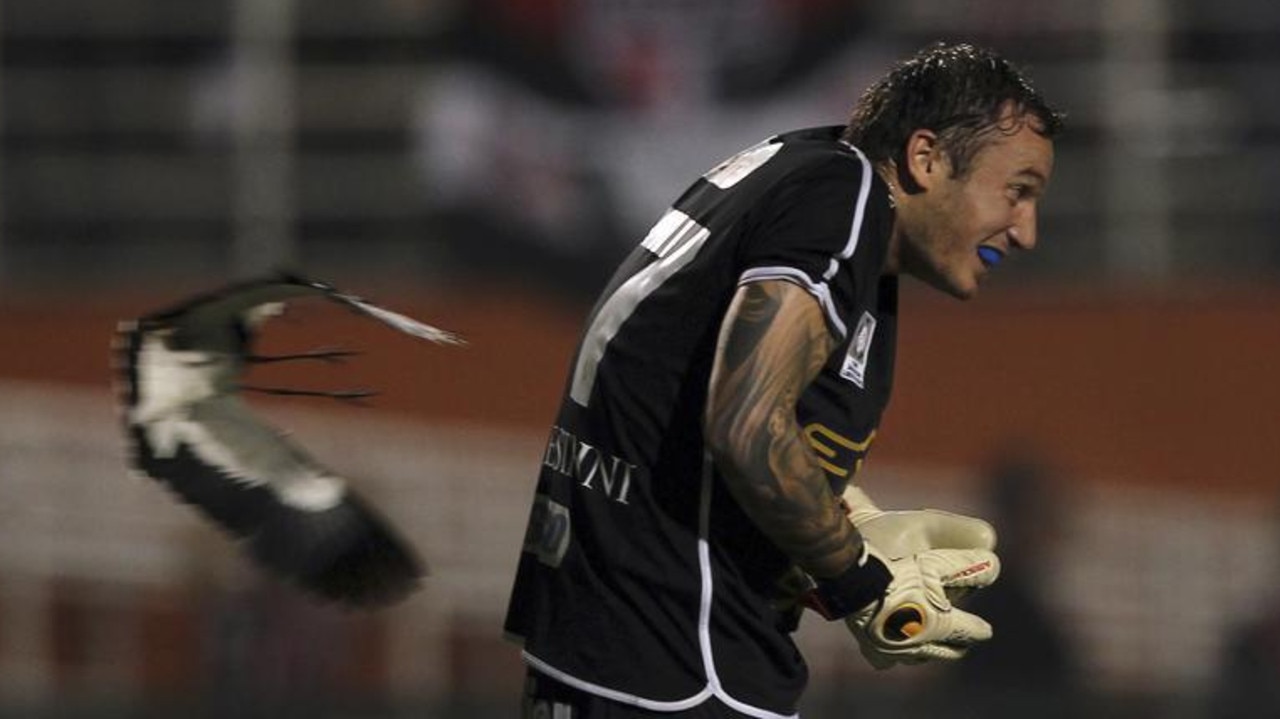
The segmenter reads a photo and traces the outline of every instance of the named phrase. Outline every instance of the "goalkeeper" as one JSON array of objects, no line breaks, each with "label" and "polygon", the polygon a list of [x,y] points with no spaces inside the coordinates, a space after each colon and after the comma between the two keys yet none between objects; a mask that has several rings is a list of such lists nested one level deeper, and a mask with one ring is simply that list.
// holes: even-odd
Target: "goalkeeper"
[{"label": "goalkeeper", "polygon": [[846,125],[785,132],[727,159],[690,185],[619,268],[587,321],[546,448],[505,625],[508,635],[521,642],[528,673],[525,713],[530,717],[793,717],[808,674],[791,636],[799,605],[843,623],[874,667],[957,658],[993,633],[988,623],[952,604],[957,595],[993,582],[999,569],[993,530],[982,521],[939,512],[882,512],[852,483],[888,403],[893,375],[899,277],[907,274],[957,298],[968,299],[1009,254],[1035,246],[1037,206],[1051,175],[1060,117],[1016,69],[992,52],[966,45],[936,45],[897,65],[863,94]]}]

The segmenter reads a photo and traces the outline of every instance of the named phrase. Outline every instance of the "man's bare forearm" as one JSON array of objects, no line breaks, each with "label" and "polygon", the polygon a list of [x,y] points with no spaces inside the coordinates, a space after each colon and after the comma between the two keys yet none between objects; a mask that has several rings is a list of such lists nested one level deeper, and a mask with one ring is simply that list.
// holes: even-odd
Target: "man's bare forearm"
[{"label": "man's bare forearm", "polygon": [[824,364],[835,345],[816,301],[799,287],[781,281],[751,283],[740,289],[726,316],[712,378],[706,421],[708,444],[737,501],[762,531],[800,566],[815,576],[830,578],[856,562],[862,541],[844,515],[811,448],[805,439],[796,419],[796,401]]}]

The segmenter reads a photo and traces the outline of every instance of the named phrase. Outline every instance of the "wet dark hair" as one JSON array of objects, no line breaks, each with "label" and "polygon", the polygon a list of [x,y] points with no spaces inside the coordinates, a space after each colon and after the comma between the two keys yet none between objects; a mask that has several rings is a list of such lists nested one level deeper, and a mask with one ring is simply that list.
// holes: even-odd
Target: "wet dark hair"
[{"label": "wet dark hair", "polygon": [[[966,44],[937,43],[926,47],[894,68],[866,90],[857,103],[842,138],[862,150],[873,163],[895,162],[901,175],[905,167],[905,145],[912,132],[923,128],[937,133],[941,149],[947,153],[955,176],[964,176],[977,152],[986,144],[994,131],[1012,134],[1034,117],[1031,127],[1039,134],[1052,140],[1061,130],[1064,116],[1049,105],[1018,69],[993,51]],[[1014,109],[1012,122],[1002,114],[1009,102]]]}]

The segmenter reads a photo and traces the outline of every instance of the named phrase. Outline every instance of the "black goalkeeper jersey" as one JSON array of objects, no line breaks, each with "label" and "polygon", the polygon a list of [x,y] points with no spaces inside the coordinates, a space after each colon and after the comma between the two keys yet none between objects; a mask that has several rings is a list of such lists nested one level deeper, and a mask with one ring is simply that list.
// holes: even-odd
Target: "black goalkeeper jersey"
[{"label": "black goalkeeper jersey", "polygon": [[791,716],[808,677],[806,668],[774,603],[778,580],[792,564],[747,518],[732,498],[705,450],[701,426],[720,323],[736,290],[743,283],[779,279],[802,286],[819,302],[839,346],[798,404],[799,421],[838,492],[861,463],[890,395],[894,357],[897,278],[881,276],[893,216],[886,187],[860,151],[838,140],[841,127],[827,127],[778,135],[731,158],[692,183],[619,268],[593,311],[579,345],[561,408],[546,447],[506,623],[506,632],[525,641],[525,659],[536,669],[591,693],[656,710],[680,710],[714,696],[752,717]]}]

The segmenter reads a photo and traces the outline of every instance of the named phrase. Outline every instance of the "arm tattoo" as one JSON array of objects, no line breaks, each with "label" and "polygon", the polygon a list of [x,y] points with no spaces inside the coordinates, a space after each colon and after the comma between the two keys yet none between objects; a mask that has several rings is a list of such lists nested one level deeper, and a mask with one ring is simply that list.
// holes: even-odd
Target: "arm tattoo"
[{"label": "arm tattoo", "polygon": [[749,283],[740,289],[726,316],[712,378],[706,420],[708,442],[734,497],[765,534],[803,568],[818,577],[834,576],[855,562],[861,549],[861,539],[845,516],[794,415],[799,396],[820,371],[835,345],[817,302],[802,289],[785,281]]}]

